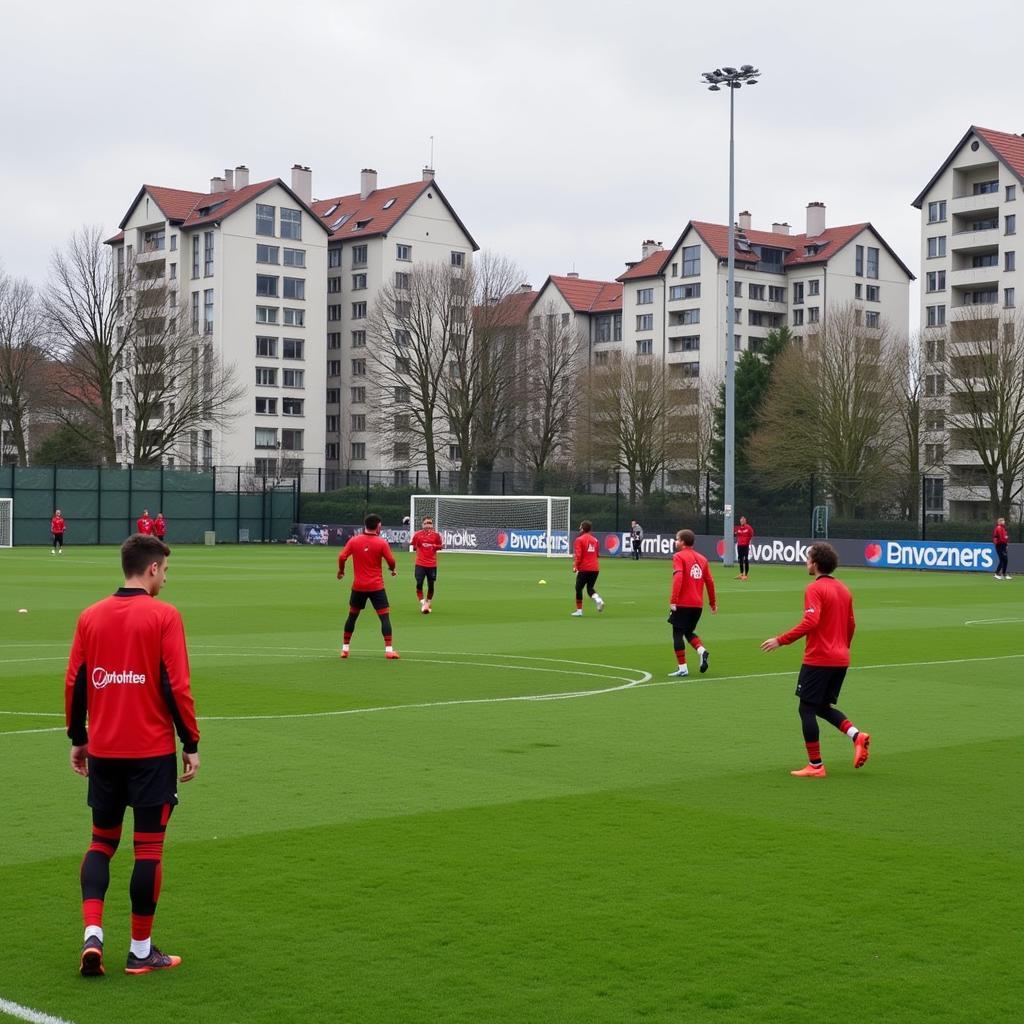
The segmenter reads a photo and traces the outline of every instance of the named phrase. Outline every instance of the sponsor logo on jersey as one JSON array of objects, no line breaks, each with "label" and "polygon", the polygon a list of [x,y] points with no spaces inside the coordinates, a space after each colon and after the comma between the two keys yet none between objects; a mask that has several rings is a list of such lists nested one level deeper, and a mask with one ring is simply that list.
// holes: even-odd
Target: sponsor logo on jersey
[{"label": "sponsor logo on jersey", "polygon": [[147,678],[144,673],[138,673],[131,670],[119,671],[110,671],[100,667],[95,667],[92,672],[92,684],[95,689],[100,690],[110,685],[145,685]]},{"label": "sponsor logo on jersey", "polygon": [[703,574],[701,566],[695,563],[689,571],[689,575],[695,580],[699,580],[703,578]]}]

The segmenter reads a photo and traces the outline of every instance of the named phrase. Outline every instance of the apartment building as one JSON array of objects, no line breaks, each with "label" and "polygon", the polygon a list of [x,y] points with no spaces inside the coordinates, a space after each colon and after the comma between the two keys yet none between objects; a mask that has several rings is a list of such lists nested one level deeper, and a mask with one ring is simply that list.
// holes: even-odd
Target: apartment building
[{"label": "apartment building", "polygon": [[575,271],[562,276],[550,275],[535,295],[527,313],[530,330],[539,331],[549,327],[571,333],[577,338],[580,365],[601,365],[608,362],[609,354],[621,344],[622,332],[622,285],[614,281],[582,279]]},{"label": "apartment building", "polygon": [[[770,231],[754,230],[750,212],[740,212],[735,235],[735,350],[759,351],[770,330],[786,326],[800,339],[824,321],[829,311],[852,303],[866,330],[887,326],[892,334],[905,336],[909,327],[909,285],[914,275],[869,222],[828,228],[825,205],[815,201],[806,208],[806,231],[795,235],[788,223],[774,222]],[[691,220],[669,250],[651,239],[643,243],[641,258],[616,279],[622,284],[623,351],[658,358],[668,366],[670,375],[682,381],[721,377],[726,361],[728,226]]]},{"label": "apartment building", "polygon": [[923,405],[924,461],[929,468],[925,497],[928,511],[957,520],[987,518],[991,513],[979,457],[949,425],[950,402],[945,381],[949,361],[971,354],[970,333],[983,326],[979,321],[989,319],[995,332],[1012,324],[1016,316],[1016,294],[1024,285],[1016,264],[1017,202],[1024,184],[1024,136],[970,126],[911,205],[921,211],[921,326],[925,362],[925,383]]},{"label": "apartment building", "polygon": [[[132,274],[138,288],[160,284],[161,304],[152,314],[162,319],[181,315],[191,326],[197,359],[205,369],[215,362],[232,369],[245,394],[231,419],[223,426],[198,427],[165,462],[170,465],[247,467],[257,476],[293,475],[324,466],[326,443],[326,291],[329,230],[311,206],[309,169],[295,165],[290,186],[279,178],[250,183],[248,169],[242,165],[213,178],[206,193],[143,184],[120,224],[121,231],[109,240],[119,272]],[[131,458],[132,413],[122,378],[115,383],[115,443],[126,464]],[[148,425],[159,430],[159,420]]]},{"label": "apartment building", "polygon": [[[408,288],[414,268],[434,262],[467,269],[478,246],[438,186],[432,169],[424,168],[421,181],[379,188],[376,169],[362,169],[359,192],[317,201],[312,205],[329,234],[326,280],[326,468],[360,472],[384,468],[393,472],[397,481],[405,479],[411,468],[407,455],[374,429],[374,393],[386,371],[375,357],[369,323],[383,288],[396,295]],[[448,465],[457,465],[460,456],[456,446],[450,446]]]}]

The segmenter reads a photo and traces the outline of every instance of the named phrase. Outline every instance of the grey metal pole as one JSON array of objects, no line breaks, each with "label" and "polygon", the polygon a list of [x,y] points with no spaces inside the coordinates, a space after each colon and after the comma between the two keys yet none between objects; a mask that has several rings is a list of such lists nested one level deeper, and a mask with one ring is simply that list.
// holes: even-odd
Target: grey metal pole
[{"label": "grey metal pole", "polygon": [[725,400],[724,475],[724,488],[723,531],[724,545],[723,562],[726,567],[734,564],[734,543],[733,532],[735,489],[735,349],[734,342],[735,320],[735,230],[734,192],[734,98],[736,88],[735,83],[730,83],[729,188],[726,363]]}]

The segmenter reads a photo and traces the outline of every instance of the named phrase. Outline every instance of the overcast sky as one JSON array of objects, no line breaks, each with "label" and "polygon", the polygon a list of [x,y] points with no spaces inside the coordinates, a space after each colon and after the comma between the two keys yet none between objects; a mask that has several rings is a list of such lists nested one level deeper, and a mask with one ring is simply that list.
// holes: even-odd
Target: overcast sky
[{"label": "overcast sky", "polygon": [[671,245],[688,219],[727,221],[728,93],[709,93],[698,82],[702,70],[751,62],[763,71],[762,83],[737,95],[737,209],[750,209],[756,229],[781,219],[802,230],[808,201],[824,201],[829,225],[870,220],[917,274],[920,219],[910,203],[971,124],[1022,132],[1018,7],[1007,0],[992,0],[976,12],[952,0],[694,3],[590,0],[449,0],[436,6],[409,0],[178,1],[170,5],[108,0],[55,0],[5,6],[0,74],[0,262],[8,272],[42,284],[51,252],[80,224],[99,224],[112,234],[141,183],[206,191],[211,176],[244,162],[255,180],[288,175],[293,162],[312,166],[314,197],[358,191],[360,167],[376,167],[381,185],[418,180],[433,138],[438,182],[481,247],[513,257],[536,288],[550,272],[613,280],[649,237]]}]

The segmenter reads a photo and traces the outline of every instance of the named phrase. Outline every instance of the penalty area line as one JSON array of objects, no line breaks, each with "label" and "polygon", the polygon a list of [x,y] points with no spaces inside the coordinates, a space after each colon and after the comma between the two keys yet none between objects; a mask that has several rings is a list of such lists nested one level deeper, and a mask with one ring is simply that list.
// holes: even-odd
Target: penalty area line
[{"label": "penalty area line", "polygon": [[48,1014],[0,997],[0,1013],[34,1024],[74,1024],[66,1019]]}]

